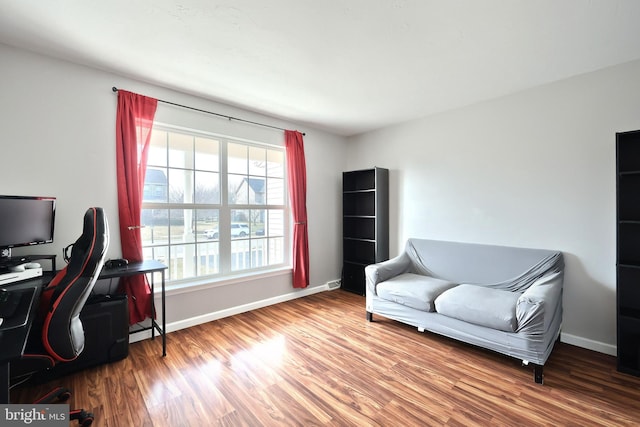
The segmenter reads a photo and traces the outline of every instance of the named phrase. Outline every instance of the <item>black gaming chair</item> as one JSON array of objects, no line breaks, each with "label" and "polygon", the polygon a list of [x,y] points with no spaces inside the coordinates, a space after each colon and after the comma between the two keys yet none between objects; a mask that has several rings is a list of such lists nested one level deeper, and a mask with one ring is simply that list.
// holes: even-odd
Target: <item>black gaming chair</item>
[{"label": "black gaming chair", "polygon": [[[83,233],[72,246],[68,264],[60,271],[43,291],[39,306],[39,313],[34,322],[27,343],[25,353],[21,359],[11,363],[11,374],[12,382],[23,380],[38,372],[51,368],[57,364],[72,361],[78,357],[83,350],[85,340],[83,327],[80,318],[80,313],[95,284],[103,266],[104,258],[109,242],[108,224],[103,209],[94,207],[88,209],[84,216]],[[57,400],[66,401],[72,393],[66,388],[58,387],[34,403],[51,403]],[[71,411],[70,419],[75,419],[83,426],[89,426],[93,421],[93,414],[80,409]]]}]

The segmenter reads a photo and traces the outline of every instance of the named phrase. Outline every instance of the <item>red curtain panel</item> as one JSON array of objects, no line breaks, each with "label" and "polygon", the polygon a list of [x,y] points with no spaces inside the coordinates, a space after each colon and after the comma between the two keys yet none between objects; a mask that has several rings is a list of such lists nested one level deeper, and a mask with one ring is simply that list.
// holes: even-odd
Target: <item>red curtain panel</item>
[{"label": "red curtain panel", "polygon": [[[119,89],[116,126],[116,150],[119,222],[122,256],[131,262],[143,261],[142,242],[140,227],[141,209],[148,151],[155,112],[158,100]],[[152,311],[151,301],[153,297],[145,275],[138,275],[122,279],[122,285],[129,298],[129,324],[134,324],[156,315]]]},{"label": "red curtain panel", "polygon": [[309,284],[309,257],[306,200],[306,165],[304,152],[303,135],[297,131],[285,130],[285,143],[287,162],[287,167],[289,194],[294,222],[293,233],[293,288],[306,288]]}]

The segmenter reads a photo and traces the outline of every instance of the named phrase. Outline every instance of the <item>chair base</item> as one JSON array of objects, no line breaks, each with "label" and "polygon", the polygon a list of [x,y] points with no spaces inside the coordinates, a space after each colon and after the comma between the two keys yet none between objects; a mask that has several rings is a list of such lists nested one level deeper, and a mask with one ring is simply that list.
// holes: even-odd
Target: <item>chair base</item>
[{"label": "chair base", "polygon": [[70,420],[77,420],[80,426],[87,427],[91,425],[94,421],[94,417],[93,413],[88,412],[81,409],[75,410],[70,410]]},{"label": "chair base", "polygon": [[71,396],[71,392],[69,389],[62,387],[57,387],[46,394],[35,401],[34,404],[44,404],[58,402],[56,401],[62,402],[66,402]]},{"label": "chair base", "polygon": [[[57,401],[62,402],[66,402],[71,396],[71,392],[69,389],[62,387],[57,387],[34,402],[36,404],[41,404],[52,403]],[[94,419],[93,413],[85,411],[84,409],[75,409],[70,411],[70,420],[77,420],[80,426],[87,427],[93,423]]]}]

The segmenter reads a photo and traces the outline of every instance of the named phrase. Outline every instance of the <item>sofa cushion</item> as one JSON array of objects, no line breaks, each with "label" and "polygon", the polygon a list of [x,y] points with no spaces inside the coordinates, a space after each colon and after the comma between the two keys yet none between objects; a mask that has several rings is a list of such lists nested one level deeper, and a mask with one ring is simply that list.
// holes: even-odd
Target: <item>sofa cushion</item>
[{"label": "sofa cushion", "polygon": [[520,293],[474,285],[463,284],[443,292],[435,301],[435,309],[440,314],[471,323],[508,332],[513,332],[517,329],[516,306],[517,300],[522,294]]},{"label": "sofa cushion", "polygon": [[398,303],[418,310],[430,312],[434,311],[434,300],[443,292],[457,285],[452,282],[427,276],[410,273],[404,273],[378,284],[376,288],[377,294],[380,298]]}]

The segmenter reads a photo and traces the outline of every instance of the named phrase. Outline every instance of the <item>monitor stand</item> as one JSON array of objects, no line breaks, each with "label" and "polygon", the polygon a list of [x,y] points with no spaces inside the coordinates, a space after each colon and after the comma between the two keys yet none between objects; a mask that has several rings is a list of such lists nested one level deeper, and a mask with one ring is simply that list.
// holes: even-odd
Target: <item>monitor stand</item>
[{"label": "monitor stand", "polygon": [[12,253],[11,248],[2,248],[0,251],[0,273],[4,273],[9,269],[14,266],[16,266],[28,262],[24,256],[20,256],[12,257]]}]

